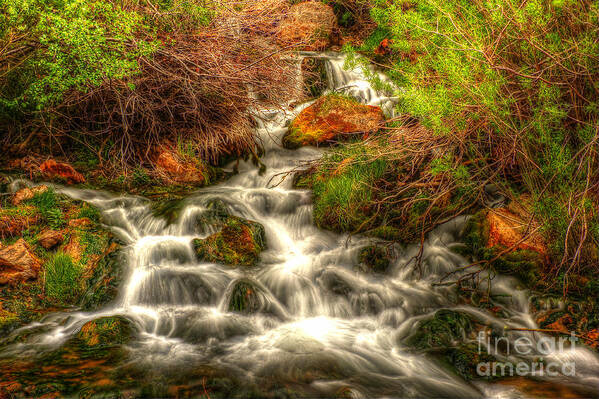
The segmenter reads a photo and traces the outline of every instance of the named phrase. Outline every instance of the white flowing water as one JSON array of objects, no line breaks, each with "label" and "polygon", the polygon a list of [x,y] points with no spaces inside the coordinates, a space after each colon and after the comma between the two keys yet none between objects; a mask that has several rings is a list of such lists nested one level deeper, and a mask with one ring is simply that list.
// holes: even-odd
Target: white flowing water
[{"label": "white flowing water", "polygon": [[[293,189],[291,179],[281,177],[303,161],[321,157],[323,150],[314,148],[284,149],[279,144],[290,120],[309,104],[300,105],[291,111],[261,110],[257,132],[266,151],[262,161],[267,168],[263,175],[250,163],[241,163],[238,173],[224,183],[199,190],[186,199],[178,220],[172,224],[152,215],[148,200],[136,197],[116,196],[98,191],[58,188],[62,192],[95,205],[102,211],[105,224],[126,243],[124,250],[126,274],[118,297],[111,305],[94,312],[59,313],[45,317],[46,332],[30,339],[27,343],[6,347],[5,354],[32,355],[43,347],[57,347],[79,330],[84,323],[105,315],[122,315],[134,321],[140,334],[130,346],[129,355],[136,363],[176,370],[204,363],[226,371],[249,383],[262,380],[291,381],[307,396],[331,397],[344,389],[353,397],[522,397],[514,386],[469,381],[456,375],[433,356],[415,352],[404,340],[418,328],[418,323],[441,309],[453,309],[470,314],[475,321],[503,332],[510,342],[526,336],[536,343],[545,335],[534,332],[509,330],[505,328],[537,328],[529,309],[529,292],[519,289],[516,280],[496,276],[490,290],[504,316],[500,318],[479,308],[461,305],[454,287],[437,285],[443,276],[469,263],[451,249],[460,244],[460,232],[466,218],[459,218],[434,230],[425,242],[419,268],[415,262],[420,246],[394,247],[396,258],[387,274],[367,274],[357,269],[358,250],[375,241],[321,230],[313,224],[310,191]],[[224,201],[230,213],[263,224],[268,248],[255,268],[236,268],[196,260],[190,241],[213,234],[213,227],[197,223],[213,199]],[[389,112],[396,100],[373,90],[360,70],[346,71],[343,67],[344,57],[337,54],[318,55],[326,60],[331,89],[341,89],[367,104],[380,105]],[[537,380],[568,382],[592,391],[599,383],[599,357],[581,345],[564,352],[545,353],[545,361],[576,362],[576,376],[544,376]],[[233,286],[240,281],[251,281],[261,293],[261,311],[249,314],[228,311]],[[541,355],[537,349],[524,358],[530,360]],[[501,357],[504,361],[517,359],[511,355]]]}]

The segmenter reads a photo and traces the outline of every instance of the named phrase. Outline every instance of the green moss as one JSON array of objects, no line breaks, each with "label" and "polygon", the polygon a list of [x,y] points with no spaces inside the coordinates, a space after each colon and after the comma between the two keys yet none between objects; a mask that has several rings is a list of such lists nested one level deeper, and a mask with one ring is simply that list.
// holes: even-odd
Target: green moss
[{"label": "green moss", "polygon": [[214,234],[204,239],[194,239],[193,243],[198,259],[210,262],[223,263],[229,265],[237,265],[250,266],[255,265],[259,258],[260,253],[266,246],[264,228],[258,223],[242,219],[234,216],[231,216],[226,219],[220,232]]},{"label": "green moss", "polygon": [[262,306],[260,299],[261,294],[260,289],[248,281],[240,281],[234,286],[229,303],[229,311],[233,311],[245,313],[253,313],[260,310]]},{"label": "green moss", "polygon": [[91,221],[95,223],[99,223],[101,218],[101,214],[99,210],[95,207],[91,206],[87,204],[84,204],[80,209],[75,218],[87,218],[91,220]]}]

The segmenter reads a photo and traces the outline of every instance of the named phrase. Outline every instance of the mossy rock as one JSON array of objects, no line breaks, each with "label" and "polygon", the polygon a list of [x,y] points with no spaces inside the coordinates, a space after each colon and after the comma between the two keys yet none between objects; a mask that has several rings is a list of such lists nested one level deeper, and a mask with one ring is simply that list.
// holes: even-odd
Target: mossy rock
[{"label": "mossy rock", "polygon": [[319,99],[300,113],[291,123],[287,132],[282,139],[282,143],[285,148],[293,149],[309,145],[315,146],[331,144],[332,141],[341,139],[357,133],[367,134],[378,131],[384,120],[384,114],[379,107],[364,105],[349,97],[336,94],[329,94]]},{"label": "mossy rock", "polygon": [[249,314],[250,313],[256,313],[265,310],[267,306],[267,303],[264,292],[255,284],[248,280],[243,280],[236,282],[231,292],[228,310],[231,311]]},{"label": "mossy rock", "polygon": [[471,217],[466,224],[463,231],[463,239],[466,246],[458,250],[462,255],[471,256],[478,260],[484,260],[491,261],[489,266],[499,273],[507,275],[512,275],[516,277],[530,288],[545,288],[540,285],[542,277],[544,262],[543,257],[538,253],[534,251],[522,249],[515,250],[502,255],[495,259],[499,253],[506,249],[500,246],[487,247],[489,235],[489,225],[486,217],[487,211],[480,211]]},{"label": "mossy rock", "polygon": [[184,208],[185,202],[183,198],[177,196],[173,197],[167,195],[166,197],[152,202],[151,206],[152,215],[157,218],[162,218],[169,224],[175,222],[179,217],[180,213]]},{"label": "mossy rock", "polygon": [[133,335],[134,331],[133,325],[131,321],[121,316],[104,317],[88,322],[82,326],[80,331],[75,336],[82,344],[90,348],[94,348],[123,345],[129,342]]},{"label": "mossy rock", "polygon": [[266,246],[265,233],[264,228],[261,224],[233,216],[231,216],[226,219],[220,232],[214,234],[204,239],[194,239],[193,243],[197,256],[199,260],[236,266],[252,266],[256,264],[259,259],[259,255]]},{"label": "mossy rock", "polygon": [[410,346],[422,350],[451,347],[454,346],[454,342],[463,340],[474,330],[474,324],[468,315],[464,313],[445,309],[440,309],[430,318],[419,322],[418,328],[412,335],[407,338],[406,343]]},{"label": "mossy rock", "polygon": [[366,269],[377,273],[382,273],[386,272],[389,267],[391,263],[391,257],[389,248],[379,245],[374,244],[365,247],[360,250],[358,257],[360,263],[366,267]]},{"label": "mossy rock", "polygon": [[477,366],[481,363],[487,363],[490,365],[498,359],[489,354],[484,346],[481,346],[479,351],[479,345],[473,341],[454,348],[448,348],[444,354],[444,360],[451,365],[453,371],[464,379],[469,380],[481,379],[482,378],[489,380],[498,378],[491,375],[487,376],[482,376],[477,373]]}]

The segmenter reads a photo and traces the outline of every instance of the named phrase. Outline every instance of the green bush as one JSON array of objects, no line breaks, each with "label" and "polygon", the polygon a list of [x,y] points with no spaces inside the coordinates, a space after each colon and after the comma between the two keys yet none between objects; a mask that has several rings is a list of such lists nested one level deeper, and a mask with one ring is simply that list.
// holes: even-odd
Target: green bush
[{"label": "green bush", "polygon": [[81,293],[82,288],[81,284],[82,270],[81,266],[73,262],[73,260],[69,255],[62,252],[56,252],[45,264],[45,292],[48,297],[63,303],[72,303],[78,298]]},{"label": "green bush", "polygon": [[157,47],[153,41],[133,40],[136,32],[143,27],[142,18],[138,13],[123,10],[117,3],[107,1],[65,0],[5,0],[0,8],[0,38],[13,57],[3,67],[3,77],[0,81],[0,116],[12,117],[20,112],[41,111],[59,103],[70,89],[85,91],[110,79],[119,79],[138,72],[139,67],[137,61],[139,56],[152,52]]},{"label": "green bush", "polygon": [[[592,179],[598,168],[599,79],[598,4],[589,0],[531,1],[499,0],[482,1],[403,0],[393,2],[377,1],[370,13],[379,26],[359,50],[388,66],[388,74],[402,90],[397,92],[400,112],[411,115],[436,134],[454,138],[462,160],[477,165],[477,173],[484,179],[489,178],[505,188],[505,192],[529,192],[533,198],[535,216],[540,219],[546,239],[551,243],[554,256],[559,263],[565,252],[567,264],[584,262],[577,248],[583,242],[596,248],[599,243],[597,224],[597,181]],[[382,60],[373,52],[382,38],[389,38],[392,52]],[[431,171],[437,173],[447,169],[448,164],[440,160]],[[455,171],[466,181],[468,177],[464,169]]]}]

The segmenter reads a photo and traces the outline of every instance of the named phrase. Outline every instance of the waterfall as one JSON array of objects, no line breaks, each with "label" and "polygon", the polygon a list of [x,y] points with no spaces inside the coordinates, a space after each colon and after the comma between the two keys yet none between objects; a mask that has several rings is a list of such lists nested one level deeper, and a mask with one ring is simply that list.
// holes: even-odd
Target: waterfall
[{"label": "waterfall", "polygon": [[[105,315],[122,315],[133,321],[140,332],[130,350],[132,360],[149,366],[164,365],[176,370],[195,364],[212,364],[250,381],[266,377],[273,380],[297,380],[313,396],[334,396],[341,388],[350,387],[351,397],[520,397],[512,386],[468,381],[454,374],[434,357],[416,352],[404,342],[422,320],[441,310],[458,310],[502,332],[509,328],[538,328],[529,312],[529,294],[510,277],[496,276],[490,288],[493,294],[504,297],[501,317],[475,307],[459,305],[454,287],[435,284],[446,274],[470,263],[450,249],[460,243],[460,232],[467,218],[463,216],[436,228],[425,241],[418,268],[414,261],[420,246],[393,246],[396,257],[387,274],[366,274],[356,269],[359,249],[377,240],[320,230],[312,221],[311,192],[293,188],[291,178],[283,179],[283,175],[304,161],[319,158],[324,150],[310,147],[290,151],[281,147],[281,139],[291,119],[311,103],[304,103],[291,110],[287,108],[256,110],[257,133],[265,149],[263,174],[249,162],[240,162],[239,173],[222,183],[201,189],[185,199],[180,216],[173,224],[153,215],[148,200],[129,196],[117,197],[100,191],[58,187],[59,192],[90,203],[102,210],[104,221],[122,241],[126,272],[118,297],[108,306],[93,312],[61,312],[50,315],[39,322],[49,327],[26,344],[6,347],[2,356],[60,346],[86,322]],[[190,241],[213,234],[213,228],[197,222],[215,198],[223,202],[231,214],[263,224],[268,246],[256,268],[238,268],[197,261]],[[373,90],[360,69],[345,70],[343,54],[313,54],[326,60],[330,89],[343,91],[364,103],[392,111],[396,98]],[[567,354],[551,353],[544,357],[562,362],[575,359],[578,373],[568,381],[587,387],[599,385],[599,357],[579,345]],[[261,290],[260,312],[246,314],[227,311],[232,288],[238,281],[249,281]],[[505,333],[510,342],[525,336],[536,342],[546,335],[523,330]],[[310,382],[302,382],[303,375],[314,375]],[[527,360],[540,354],[531,353]]]}]

